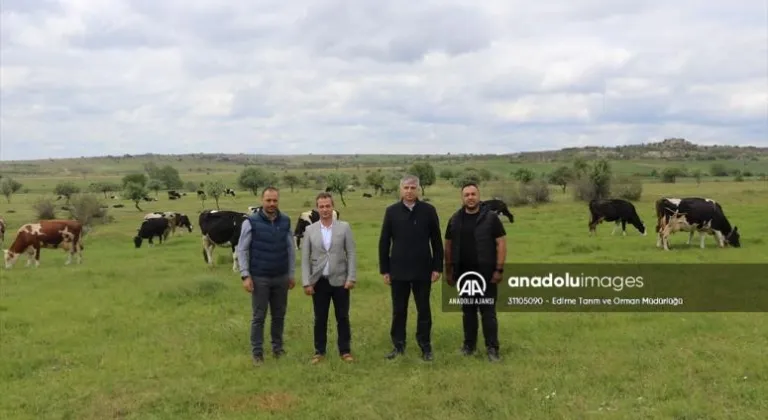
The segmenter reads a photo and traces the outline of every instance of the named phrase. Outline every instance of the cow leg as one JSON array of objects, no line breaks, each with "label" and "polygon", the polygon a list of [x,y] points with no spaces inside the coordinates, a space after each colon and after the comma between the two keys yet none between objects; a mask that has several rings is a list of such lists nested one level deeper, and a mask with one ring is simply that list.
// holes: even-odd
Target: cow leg
[{"label": "cow leg", "polygon": [[233,264],[232,269],[234,272],[238,272],[239,270],[239,264],[237,256],[236,247],[234,244],[232,247]]},{"label": "cow leg", "polygon": [[[705,248],[705,232],[701,231],[699,232],[700,240],[700,248],[703,249]],[[719,239],[718,237],[718,241],[719,243]]]},{"label": "cow leg", "polygon": [[214,264],[213,257],[213,252],[215,248],[215,244],[209,240],[207,236],[203,236],[202,240],[203,242],[203,252],[205,261],[211,266],[215,265]]},{"label": "cow leg", "polygon": [[688,237],[687,245],[691,245],[693,236],[694,236],[694,230],[692,229],[689,233],[689,239]]},{"label": "cow leg", "polygon": [[27,261],[25,266],[30,268],[34,260],[35,250],[36,249],[32,246],[28,248],[25,252],[27,256]]},{"label": "cow leg", "polygon": [[615,235],[615,233],[619,226],[620,222],[620,221],[617,220],[615,223],[614,227],[611,233],[611,236]]},{"label": "cow leg", "polygon": [[67,255],[67,260],[65,261],[65,265],[70,265],[72,262],[73,252],[75,245],[76,244],[72,244],[70,249],[68,250]]},{"label": "cow leg", "polygon": [[76,253],[77,251],[77,262],[78,264],[82,264],[83,258],[83,254],[82,256],[83,251],[83,247],[79,241],[77,243]]},{"label": "cow leg", "polygon": [[39,243],[37,244],[36,244],[34,252],[35,260],[35,268],[39,267],[40,263],[40,256],[41,248]]},{"label": "cow leg", "polygon": [[596,235],[596,227],[601,221],[601,219],[593,216],[591,216],[588,224],[589,228],[589,236]]}]

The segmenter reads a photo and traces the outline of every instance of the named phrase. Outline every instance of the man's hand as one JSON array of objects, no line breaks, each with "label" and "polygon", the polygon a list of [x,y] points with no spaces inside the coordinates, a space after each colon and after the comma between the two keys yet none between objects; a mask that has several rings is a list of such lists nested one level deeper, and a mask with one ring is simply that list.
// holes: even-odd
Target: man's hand
[{"label": "man's hand", "polygon": [[498,284],[502,279],[501,273],[497,272],[499,271],[494,271],[494,273],[492,277],[491,282],[495,284]]},{"label": "man's hand", "polygon": [[448,269],[445,271],[445,275],[444,277],[446,281],[446,283],[450,286],[454,286],[453,278],[453,274],[452,269]]},{"label": "man's hand", "polygon": [[440,273],[436,271],[433,271],[431,275],[431,280],[433,283],[437,281],[439,279],[440,275]]},{"label": "man's hand", "polygon": [[354,281],[348,280],[347,281],[344,286],[345,289],[350,290],[354,288],[355,286],[355,285]]},{"label": "man's hand", "polygon": [[293,278],[289,278],[288,282],[288,286],[289,290],[292,290],[295,286],[295,279]]},{"label": "man's hand", "polygon": [[243,280],[243,286],[246,292],[251,293],[253,292],[253,282],[251,277],[249,276]]},{"label": "man's hand", "polygon": [[304,291],[306,295],[310,296],[314,294],[314,289],[312,285],[308,286],[306,286],[304,287]]},{"label": "man's hand", "polygon": [[383,280],[386,285],[391,285],[391,279],[389,274],[383,274]]}]

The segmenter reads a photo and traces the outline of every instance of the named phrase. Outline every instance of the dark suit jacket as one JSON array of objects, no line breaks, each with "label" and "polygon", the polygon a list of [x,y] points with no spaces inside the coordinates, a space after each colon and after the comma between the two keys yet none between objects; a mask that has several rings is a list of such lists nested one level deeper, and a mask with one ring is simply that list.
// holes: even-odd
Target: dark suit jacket
[{"label": "dark suit jacket", "polygon": [[390,274],[392,281],[405,280],[420,280],[430,281],[431,271],[443,272],[444,252],[438,215],[434,206],[418,199],[412,211],[401,201],[389,206],[385,211],[379,243],[379,266],[381,274]]}]

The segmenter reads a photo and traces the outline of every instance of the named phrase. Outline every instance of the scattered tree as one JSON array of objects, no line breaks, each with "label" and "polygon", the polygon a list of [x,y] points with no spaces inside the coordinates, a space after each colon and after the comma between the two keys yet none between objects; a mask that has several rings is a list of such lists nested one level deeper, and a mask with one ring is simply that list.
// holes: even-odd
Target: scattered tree
[{"label": "scattered tree", "polygon": [[548,177],[549,184],[557,185],[561,187],[563,192],[565,194],[567,186],[574,178],[574,173],[573,169],[567,166],[560,166],[550,173]]},{"label": "scattered tree", "polygon": [[260,168],[256,167],[246,167],[240,174],[237,181],[239,186],[250,191],[256,196],[260,187],[265,187],[274,184],[274,175],[267,173]]},{"label": "scattered tree", "polygon": [[69,204],[72,195],[80,192],[80,188],[72,182],[63,182],[56,185],[53,192],[58,195],[66,198],[66,203]]},{"label": "scattered tree", "polygon": [[684,171],[682,169],[673,167],[668,167],[663,170],[661,174],[661,181],[664,183],[675,183],[677,178],[684,175]]},{"label": "scattered tree", "polygon": [[300,184],[299,178],[296,175],[292,174],[287,174],[283,176],[283,182],[290,187],[290,191],[294,193],[294,187]]},{"label": "scattered tree", "polygon": [[435,170],[431,164],[427,162],[417,162],[412,165],[409,170],[410,173],[418,177],[422,192],[422,195],[425,195],[425,187],[430,186],[435,184],[436,178]]},{"label": "scattered tree", "polygon": [[139,207],[139,202],[146,197],[148,192],[144,184],[136,182],[128,182],[125,186],[122,194],[124,198],[134,202],[136,208],[140,211],[144,211]]},{"label": "scattered tree", "polygon": [[343,206],[347,206],[344,199],[344,193],[349,182],[349,175],[345,173],[339,172],[332,172],[326,177],[326,181],[329,189],[333,192],[337,193],[341,199]]},{"label": "scattered tree", "polygon": [[530,170],[526,168],[520,168],[513,173],[513,177],[518,181],[524,184],[528,183],[535,178],[535,174]]},{"label": "scattered tree", "polygon": [[371,172],[366,176],[365,180],[366,184],[374,188],[374,194],[379,193],[380,195],[383,194],[384,190],[385,176],[380,172]]},{"label": "scattered tree", "polygon": [[151,178],[148,182],[146,186],[148,190],[154,191],[157,197],[159,190],[163,189],[165,187],[164,186],[163,182],[156,178]]},{"label": "scattered tree", "polygon": [[122,179],[123,188],[127,187],[127,184],[132,183],[138,184],[145,188],[148,181],[147,176],[142,173],[136,173],[132,174],[125,175]]},{"label": "scattered tree", "polygon": [[205,191],[206,194],[214,199],[216,204],[217,210],[220,210],[219,204],[219,200],[222,195],[226,189],[225,184],[220,180],[216,180],[210,182],[206,184]]},{"label": "scattered tree", "polygon": [[22,184],[19,182],[7,176],[0,179],[0,191],[6,198],[8,203],[12,202],[10,197],[22,188]]},{"label": "scattered tree", "polygon": [[699,169],[697,169],[692,172],[692,175],[696,181],[697,185],[700,185],[702,177],[702,171]]}]

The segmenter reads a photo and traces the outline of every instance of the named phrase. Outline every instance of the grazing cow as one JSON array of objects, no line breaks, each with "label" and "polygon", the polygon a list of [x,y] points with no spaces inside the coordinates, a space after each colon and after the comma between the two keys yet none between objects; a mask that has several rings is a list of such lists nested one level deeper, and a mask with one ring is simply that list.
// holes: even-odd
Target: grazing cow
[{"label": "grazing cow", "polygon": [[181,198],[181,194],[178,192],[174,190],[169,190],[168,192],[168,196],[170,200],[180,199]]},{"label": "grazing cow", "polygon": [[616,230],[621,223],[622,235],[626,237],[626,224],[628,223],[635,227],[643,236],[647,235],[646,227],[640,218],[633,204],[628,201],[620,199],[594,199],[589,202],[590,220],[588,224],[589,228],[589,236],[596,234],[596,226],[604,221],[615,222],[611,235],[615,234]]},{"label": "grazing cow", "polygon": [[363,196],[365,198],[372,198],[372,195],[369,193],[363,193],[362,197]]},{"label": "grazing cow", "polygon": [[154,246],[153,239],[155,236],[159,237],[159,243],[162,244],[163,240],[167,238],[171,230],[171,223],[169,219],[161,217],[149,218],[145,219],[137,230],[138,234],[133,239],[135,248],[140,248],[143,239],[148,239],[149,246]]},{"label": "grazing cow", "polygon": [[[168,219],[169,225],[169,229],[170,234],[175,234],[177,224],[176,219],[176,213],[172,212],[161,212],[157,212],[149,213],[144,216],[144,220],[156,218],[163,218]],[[166,235],[164,239],[167,240],[168,235]]]},{"label": "grazing cow", "polygon": [[191,233],[193,229],[190,221],[187,215],[181,213],[175,212],[153,212],[145,215],[144,219],[146,220],[152,218],[160,218],[160,217],[168,219],[170,223],[171,233],[174,234],[176,233],[176,228],[186,228]]},{"label": "grazing cow", "polygon": [[514,223],[514,219],[513,215],[509,210],[507,205],[502,200],[498,199],[493,199],[489,200],[486,200],[481,203],[482,205],[487,207],[491,211],[495,212],[500,217],[503,215],[507,217],[510,223]]},{"label": "grazing cow", "polygon": [[[296,242],[297,248],[300,248],[300,243],[303,236],[304,232],[309,225],[319,220],[320,218],[319,212],[315,209],[312,209],[301,213],[296,224],[294,235]],[[333,220],[339,219],[339,213],[337,210],[333,210]]]},{"label": "grazing cow", "polygon": [[116,204],[111,207],[115,208],[121,208],[126,207],[122,204]]},{"label": "grazing cow", "polygon": [[228,188],[224,189],[224,194],[225,196],[230,195],[233,197],[235,196],[235,190],[234,190],[231,188]]},{"label": "grazing cow", "polygon": [[199,199],[205,199],[207,197],[205,192],[202,190],[197,190],[197,195]]},{"label": "grazing cow", "polygon": [[19,227],[15,240],[4,253],[5,268],[9,269],[13,266],[20,255],[26,252],[28,256],[27,266],[30,266],[34,256],[35,268],[40,265],[40,248],[50,248],[55,249],[60,248],[68,252],[68,257],[65,265],[71,264],[73,255],[77,255],[78,264],[82,263],[82,252],[84,248],[81,241],[81,236],[83,228],[81,223],[75,220],[42,220],[37,223],[29,223]]},{"label": "grazing cow", "polygon": [[740,247],[740,235],[736,226],[732,228],[720,204],[714,200],[706,198],[693,197],[691,198],[661,198],[655,202],[657,221],[657,247],[663,246],[664,250],[669,250],[668,241],[670,235],[679,231],[689,232],[688,244],[691,243],[694,231],[700,232],[700,248],[705,248],[704,242],[706,233],[712,234],[716,239],[720,248],[730,245],[734,247]]},{"label": "grazing cow", "polygon": [[204,210],[199,217],[199,225],[202,233],[203,249],[203,255],[206,263],[213,266],[213,252],[216,246],[230,246],[232,251],[233,261],[233,271],[239,271],[238,258],[237,260],[236,247],[238,242],[243,221],[248,217],[245,213],[231,211],[209,210]]}]

